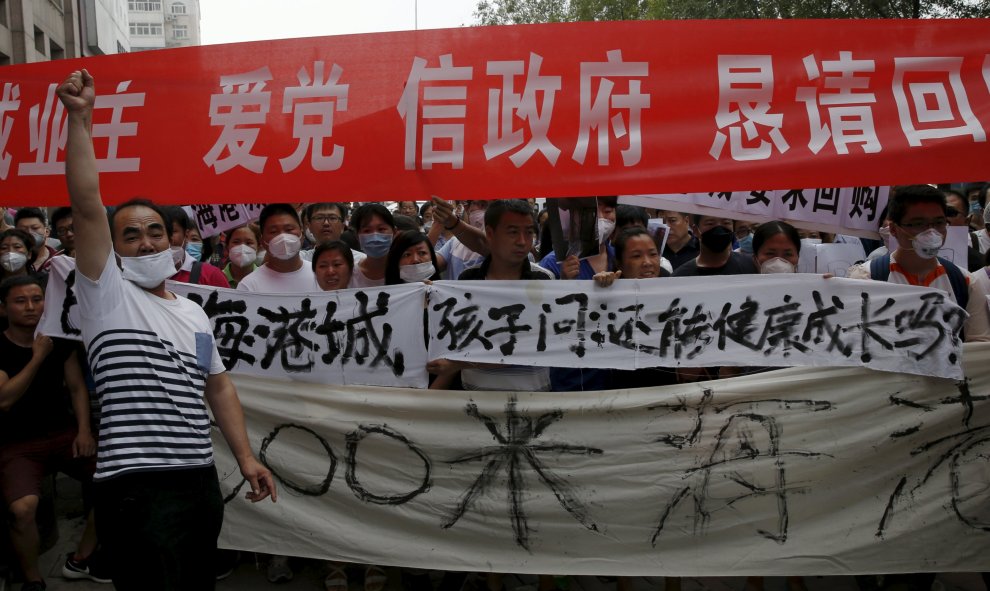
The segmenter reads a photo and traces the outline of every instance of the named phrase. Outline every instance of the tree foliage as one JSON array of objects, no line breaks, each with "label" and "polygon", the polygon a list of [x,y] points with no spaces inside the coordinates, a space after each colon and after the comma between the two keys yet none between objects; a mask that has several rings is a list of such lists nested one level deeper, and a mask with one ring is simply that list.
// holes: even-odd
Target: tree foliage
[{"label": "tree foliage", "polygon": [[476,24],[485,25],[607,20],[742,18],[751,19],[824,18],[969,18],[990,16],[990,0],[480,0],[475,11]]}]

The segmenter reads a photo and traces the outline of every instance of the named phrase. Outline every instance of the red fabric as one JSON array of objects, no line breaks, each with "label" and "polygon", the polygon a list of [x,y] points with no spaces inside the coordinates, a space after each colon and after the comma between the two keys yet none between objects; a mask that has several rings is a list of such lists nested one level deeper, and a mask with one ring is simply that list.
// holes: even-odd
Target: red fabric
[{"label": "red fabric", "polygon": [[[199,282],[200,285],[228,288],[231,287],[222,270],[208,263],[202,263],[202,267]],[[180,270],[169,279],[175,281],[189,283],[190,275],[190,271]]]},{"label": "red fabric", "polygon": [[[35,106],[43,124],[48,85],[85,66],[95,77],[102,107],[94,115],[97,157],[105,159],[112,144],[106,136],[116,100],[120,136],[116,146],[117,166],[138,171],[101,173],[102,193],[109,204],[141,194],[163,203],[223,203],[426,199],[431,193],[449,198],[569,196],[836,187],[960,181],[984,178],[990,155],[990,41],[985,20],[645,21],[482,27],[285,40],[183,48],[3,67],[1,121],[11,134],[4,151],[11,155],[10,168],[0,176],[0,201],[15,205],[52,205],[65,203],[65,182],[59,170],[29,176],[23,166],[55,153],[46,133],[32,144],[30,110]],[[503,127],[527,142],[544,114],[547,139],[559,152],[553,161],[541,151],[515,164],[520,145],[501,153],[492,133]],[[754,60],[765,59],[773,78],[765,106],[755,99],[722,104],[731,93],[759,92],[760,81],[745,80]],[[299,141],[292,136],[296,123],[333,129],[316,150],[325,159],[314,166],[312,147],[292,163]],[[224,113],[252,87],[268,104],[243,106],[249,117],[228,129],[234,144],[221,142]],[[331,103],[319,97],[294,97],[289,89],[313,82],[316,59],[325,62],[318,85],[331,80],[338,93]],[[877,141],[835,145],[839,128],[867,118]],[[552,110],[542,102],[545,91],[526,92],[525,84],[538,60],[553,99]],[[427,80],[446,59],[458,80],[410,81],[419,57]],[[256,172],[241,163],[223,171],[230,146],[239,142],[255,159]],[[499,110],[503,99],[535,97],[529,119]],[[427,162],[424,143],[442,155],[458,143],[463,140],[460,163]],[[416,122],[402,116],[403,89],[410,89]],[[582,73],[608,67],[609,56],[622,67],[582,81]],[[627,152],[633,142],[636,108],[641,116],[640,150]],[[255,72],[265,83],[252,85],[228,77]],[[589,142],[583,157],[577,149],[583,128]],[[725,70],[734,56],[743,56],[735,69]],[[832,70],[850,67],[847,79]],[[844,87],[852,94],[843,98],[835,93]]]}]

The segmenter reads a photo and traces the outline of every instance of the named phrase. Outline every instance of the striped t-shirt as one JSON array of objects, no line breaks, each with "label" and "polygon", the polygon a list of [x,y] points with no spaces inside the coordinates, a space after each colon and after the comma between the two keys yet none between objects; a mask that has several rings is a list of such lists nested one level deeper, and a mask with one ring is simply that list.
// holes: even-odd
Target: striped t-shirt
[{"label": "striped t-shirt", "polygon": [[209,417],[203,397],[207,376],[225,371],[215,345],[209,320],[199,306],[180,296],[172,300],[157,297],[123,278],[112,253],[99,280],[94,282],[78,273],[75,287],[81,314],[82,333],[101,406],[101,419],[95,479],[100,480],[130,472],[201,467],[213,464]]}]

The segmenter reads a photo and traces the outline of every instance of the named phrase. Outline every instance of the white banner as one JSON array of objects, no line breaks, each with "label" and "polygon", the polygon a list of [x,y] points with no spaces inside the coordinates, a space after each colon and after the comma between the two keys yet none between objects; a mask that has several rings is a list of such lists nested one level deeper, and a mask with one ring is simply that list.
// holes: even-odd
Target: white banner
[{"label": "white banner", "polygon": [[878,230],[889,195],[889,186],[867,186],[865,187],[804,189],[763,190],[727,192],[645,195],[620,195],[617,201],[621,203],[684,213],[724,217],[755,222],[784,221],[801,228],[831,233],[845,234],[870,238],[879,238]]},{"label": "white banner", "polygon": [[744,275],[717,277],[693,277],[619,281],[611,288],[599,288],[592,281],[438,282],[432,286],[429,306],[430,358],[531,366],[611,368],[745,366],[834,366],[863,365],[877,369],[954,378],[961,378],[959,333],[967,316],[951,297],[937,290],[877,282],[792,274],[750,276]]},{"label": "white banner", "polygon": [[196,225],[203,239],[214,236],[231,229],[242,226],[257,219],[265,204],[205,204],[203,205],[195,205],[188,207],[192,211],[190,217]]},{"label": "white banner", "polygon": [[[217,347],[227,369],[242,374],[284,378],[320,384],[351,384],[417,387],[427,387],[423,284],[394,286],[366,290],[345,290],[299,295],[269,295],[168,281],[168,289],[200,304],[212,322]],[[72,290],[75,278],[74,261],[67,257],[54,257],[46,293],[46,311],[37,330],[43,334],[79,339],[77,302]]]},{"label": "white banner", "polygon": [[[874,282],[789,274],[718,277],[716,290],[711,277],[623,280],[607,289],[588,281],[450,281],[299,295],[270,295],[168,282],[169,289],[201,304],[213,323],[215,340],[226,365],[232,371],[268,377],[280,376],[316,383],[425,387],[428,379],[425,367],[428,358],[530,366],[609,368],[747,366],[865,366],[886,371],[961,378],[959,333],[968,314],[939,290]],[[78,339],[72,259],[55,257],[46,294],[46,312],[38,329],[45,334]],[[423,334],[424,306],[428,316],[429,336]]]},{"label": "white banner", "polygon": [[279,480],[280,501],[253,505],[243,498],[245,488],[226,446],[217,435],[216,452],[227,503],[222,545],[247,551],[425,568],[526,573],[713,576],[742,575],[816,575],[918,571],[990,571],[990,463],[990,344],[967,344],[963,382],[851,368],[789,369],[726,380],[636,390],[568,393],[459,392],[306,385],[235,376],[254,449]]}]

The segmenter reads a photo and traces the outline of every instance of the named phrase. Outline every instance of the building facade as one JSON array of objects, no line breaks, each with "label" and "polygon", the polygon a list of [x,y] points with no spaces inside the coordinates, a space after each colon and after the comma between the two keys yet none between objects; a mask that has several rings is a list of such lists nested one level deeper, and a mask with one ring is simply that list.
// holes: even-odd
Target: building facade
[{"label": "building facade", "polygon": [[129,37],[132,51],[201,45],[200,27],[200,11],[199,0],[127,0],[129,20]]},{"label": "building facade", "polygon": [[126,0],[0,0],[0,65],[28,63],[58,59],[126,52],[130,46],[127,35],[127,23]]}]

